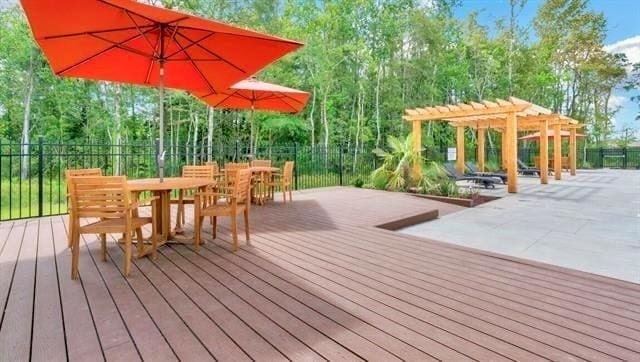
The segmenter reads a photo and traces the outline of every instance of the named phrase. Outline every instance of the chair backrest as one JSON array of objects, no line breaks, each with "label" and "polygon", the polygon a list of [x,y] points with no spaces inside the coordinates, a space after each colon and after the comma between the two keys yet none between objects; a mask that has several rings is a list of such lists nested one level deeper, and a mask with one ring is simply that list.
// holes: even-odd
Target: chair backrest
[{"label": "chair backrest", "polygon": [[283,177],[286,182],[291,182],[293,179],[293,175],[294,165],[295,165],[294,161],[286,161],[284,166],[283,169]]},{"label": "chair backrest", "polygon": [[213,178],[214,174],[214,167],[211,165],[195,165],[197,166],[189,165],[184,165],[182,171],[182,177],[195,178]]},{"label": "chair backrest", "polygon": [[272,161],[270,160],[254,160],[252,161],[251,162],[251,167],[271,167],[272,165]]},{"label": "chair backrest", "polygon": [[124,217],[128,214],[127,209],[130,204],[130,199],[126,176],[86,176],[82,177],[70,177],[70,194],[71,206],[75,216],[80,217],[111,218],[119,218]]},{"label": "chair backrest", "polygon": [[219,174],[220,172],[219,166],[217,162],[218,161],[208,161],[204,164],[207,166],[212,166],[213,168],[214,174]]},{"label": "chair backrest", "polygon": [[227,170],[232,170],[241,169],[245,169],[250,167],[250,164],[248,163],[236,163],[228,162],[230,163],[226,163],[224,167],[226,171]]},{"label": "chair backrest", "polygon": [[446,173],[447,173],[449,177],[458,178],[462,176],[457,169],[452,163],[445,163],[444,165],[444,169]]},{"label": "chair backrest", "polygon": [[529,169],[530,167],[523,162],[523,161],[519,159],[517,160],[518,166],[519,168],[524,169]]},{"label": "chair backrest", "polygon": [[478,167],[477,166],[474,162],[465,162],[466,167],[473,173],[480,172]]},{"label": "chair backrest", "polygon": [[226,163],[224,169],[225,177],[227,184],[232,185],[235,181],[235,179],[236,171],[250,168],[249,163]]},{"label": "chair backrest", "polygon": [[234,173],[233,180],[233,184],[230,186],[231,190],[231,195],[235,198],[238,203],[244,203],[249,201],[250,194],[251,170],[247,169],[230,170]]},{"label": "chair backrest", "polygon": [[102,168],[91,168],[89,169],[65,169],[65,179],[67,186],[67,194],[70,194],[70,180],[72,177],[87,176],[102,176]]}]

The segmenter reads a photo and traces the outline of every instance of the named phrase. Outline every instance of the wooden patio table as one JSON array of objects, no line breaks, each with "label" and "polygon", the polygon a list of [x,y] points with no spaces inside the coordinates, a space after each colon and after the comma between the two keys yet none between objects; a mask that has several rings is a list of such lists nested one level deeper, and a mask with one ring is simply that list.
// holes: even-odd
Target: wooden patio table
[{"label": "wooden patio table", "polygon": [[253,188],[252,197],[255,202],[263,206],[268,197],[270,197],[269,191],[265,185],[265,178],[273,172],[277,172],[281,169],[275,167],[257,166],[255,167],[249,167],[253,175],[258,175],[257,180],[260,180],[254,184],[255,187]]},{"label": "wooden patio table", "polygon": [[172,234],[171,229],[170,194],[172,190],[189,189],[196,189],[203,190],[208,186],[215,183],[215,180],[207,178],[170,177],[164,178],[162,183],[158,178],[138,179],[128,181],[128,187],[132,194],[133,199],[137,200],[140,193],[145,191],[149,191],[159,198],[159,207],[157,211],[157,218],[154,222],[159,240],[158,247],[170,241],[185,242],[184,238],[176,239],[175,234],[183,233],[181,229],[176,228]]}]

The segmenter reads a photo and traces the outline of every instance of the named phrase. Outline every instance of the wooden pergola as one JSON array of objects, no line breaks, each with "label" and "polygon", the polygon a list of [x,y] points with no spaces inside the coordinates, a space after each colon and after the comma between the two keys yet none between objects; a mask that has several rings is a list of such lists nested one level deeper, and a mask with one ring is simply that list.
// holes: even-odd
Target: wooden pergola
[{"label": "wooden pergola", "polygon": [[[487,129],[493,129],[502,133],[502,167],[507,169],[508,181],[508,191],[512,193],[517,192],[517,176],[518,164],[517,145],[518,131],[540,131],[540,176],[542,184],[548,184],[548,138],[549,132],[553,132],[553,139],[554,175],[557,180],[561,179],[562,164],[561,157],[561,129],[570,131],[569,143],[570,147],[569,158],[571,176],[576,174],[576,130],[582,127],[577,121],[565,116],[554,113],[548,109],[511,96],[508,100],[498,99],[494,102],[490,101],[463,103],[452,105],[406,109],[403,119],[412,122],[413,143],[415,152],[421,152],[421,124],[425,121],[445,121],[456,128],[457,142],[457,150],[456,167],[460,172],[464,172],[465,153],[464,146],[465,127],[469,127],[477,130],[477,159],[479,168],[484,172],[485,162],[485,137]],[[415,170],[419,172],[420,165],[414,165]]]}]

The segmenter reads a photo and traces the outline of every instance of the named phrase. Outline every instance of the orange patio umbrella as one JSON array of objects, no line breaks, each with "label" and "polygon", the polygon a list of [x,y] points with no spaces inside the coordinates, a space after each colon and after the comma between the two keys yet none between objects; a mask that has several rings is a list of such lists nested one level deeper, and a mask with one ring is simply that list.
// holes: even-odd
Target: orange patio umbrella
[{"label": "orange patio umbrella", "polygon": [[159,124],[160,128],[159,173],[162,179],[163,173],[164,87],[203,92],[215,94],[252,75],[284,55],[300,47],[301,43],[251,31],[187,14],[148,5],[129,0],[21,0],[35,38],[45,54],[54,73],[63,76],[103,80],[159,87],[160,99]]},{"label": "orange patio umbrella", "polygon": [[[195,95],[212,107],[216,108],[231,109],[251,109],[250,125],[251,131],[251,141],[254,136],[253,118],[253,114],[255,110],[275,111],[285,113],[298,113],[303,109],[309,98],[309,93],[295,89],[260,81],[254,78],[250,78],[239,82],[235,84],[227,90],[219,93],[195,93]],[[250,153],[253,153],[253,143],[250,141]]]},{"label": "orange patio umbrella", "polygon": [[[519,138],[519,140],[526,140],[539,141],[539,140],[541,136],[540,132],[536,132]],[[565,130],[561,130],[561,134],[560,132],[562,138],[567,138],[570,136],[570,132]],[[548,138],[552,138],[554,137],[554,133],[550,130],[548,133]],[[585,135],[576,133],[576,137],[577,137],[581,138],[586,136]]]}]

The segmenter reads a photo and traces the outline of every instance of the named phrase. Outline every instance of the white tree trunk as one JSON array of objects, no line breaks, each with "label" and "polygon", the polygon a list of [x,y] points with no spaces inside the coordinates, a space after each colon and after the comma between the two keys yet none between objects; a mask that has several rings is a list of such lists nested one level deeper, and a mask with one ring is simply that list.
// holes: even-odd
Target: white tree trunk
[{"label": "white tree trunk", "polygon": [[207,161],[210,162],[212,161],[213,145],[213,139],[214,117],[214,109],[210,107],[209,109],[208,107],[208,122],[207,143]]},{"label": "white tree trunk", "polygon": [[328,93],[329,89],[327,88],[324,92],[321,107],[321,118],[324,130],[324,140],[323,144],[324,146],[324,150],[325,166],[328,165],[328,155],[329,133],[329,129],[327,113],[327,103]]},{"label": "white tree trunk", "polygon": [[376,147],[379,147],[381,140],[381,130],[380,107],[380,92],[382,73],[383,67],[381,62],[378,67],[378,71],[376,84],[375,99],[375,107],[376,129]]},{"label": "white tree trunk", "polygon": [[30,58],[28,75],[27,76],[27,86],[24,101],[24,112],[21,144],[22,142],[22,158],[21,179],[24,180],[28,177],[29,171],[29,166],[30,139],[29,135],[30,131],[30,120],[32,97],[34,85],[34,74],[35,70],[34,59],[34,52],[32,51]]},{"label": "white tree trunk", "polygon": [[114,167],[113,169],[114,175],[122,175],[122,164],[121,160],[122,156],[121,141],[121,89],[120,85],[114,84],[114,117],[115,129],[114,142],[115,154]]},{"label": "white tree trunk", "polygon": [[199,121],[197,111],[193,116],[194,125],[193,130],[193,136],[192,157],[192,163],[193,165],[197,164],[197,156],[198,136],[198,125]]},{"label": "white tree trunk", "polygon": [[309,115],[310,137],[310,142],[311,152],[312,162],[315,158],[315,121],[314,117],[315,113],[316,95],[316,89],[315,87],[313,88],[311,108]]}]

